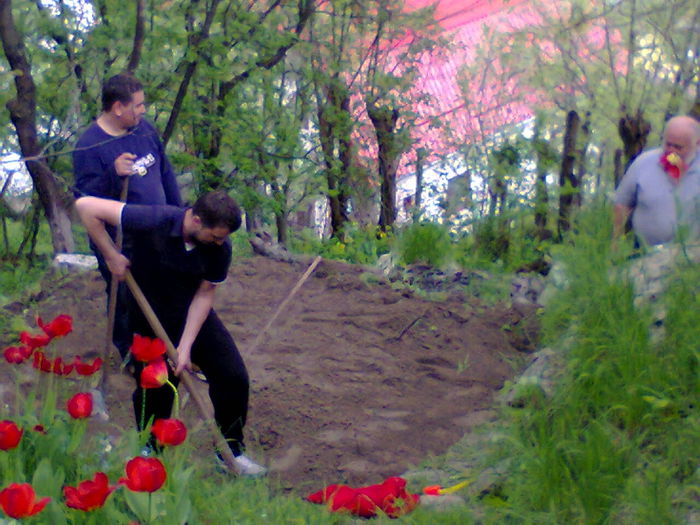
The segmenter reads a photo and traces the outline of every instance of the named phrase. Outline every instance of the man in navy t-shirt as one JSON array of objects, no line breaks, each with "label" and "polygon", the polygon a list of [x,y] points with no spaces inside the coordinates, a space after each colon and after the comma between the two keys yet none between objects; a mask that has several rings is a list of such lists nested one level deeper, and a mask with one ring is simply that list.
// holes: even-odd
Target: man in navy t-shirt
[{"label": "man in navy t-shirt", "polygon": [[[78,140],[73,156],[76,197],[88,195],[118,200],[126,177],[130,177],[126,203],[182,206],[182,202],[176,178],[155,128],[143,118],[145,111],[145,98],[142,84],[130,74],[122,73],[109,78],[104,84],[102,92],[102,112],[95,121]],[[127,355],[131,341],[125,304],[127,295],[126,287],[122,284],[118,287],[113,341],[123,358]],[[107,284],[107,292],[109,296],[111,276],[99,252],[91,245],[98,259],[98,267]],[[127,255],[132,252],[131,241],[128,236],[124,238],[123,250]]]},{"label": "man in navy t-shirt", "polygon": [[[91,238],[103,255],[106,263],[113,276],[121,280],[129,268],[169,336],[177,347],[178,357],[174,372],[176,376],[196,363],[207,378],[216,420],[233,453],[242,474],[261,475],[266,471],[243,454],[243,428],[246,421],[249,391],[249,379],[244,363],[230,334],[212,308],[216,286],[226,278],[231,259],[231,246],[227,236],[241,226],[239,206],[224,192],[211,192],[199,198],[192,208],[124,204],[117,201],[90,197],[79,198],[76,202],[76,208]],[[145,399],[145,412],[142,413],[144,392],[138,385],[133,397],[137,426],[154,419],[170,417],[174,394],[168,385],[157,389],[149,389]],[[133,237],[133,255],[131,260],[118,251],[105,228],[105,224],[120,226]],[[153,332],[139,308],[132,303],[129,310],[135,334],[152,336]]]}]

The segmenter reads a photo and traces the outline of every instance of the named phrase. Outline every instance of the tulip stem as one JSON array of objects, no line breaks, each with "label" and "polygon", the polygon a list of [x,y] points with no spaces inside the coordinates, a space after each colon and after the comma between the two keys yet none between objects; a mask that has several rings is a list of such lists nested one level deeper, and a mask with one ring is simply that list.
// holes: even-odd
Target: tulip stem
[{"label": "tulip stem", "polygon": [[145,423],[146,401],[146,396],[147,390],[141,386],[142,396],[140,424],[140,429],[141,431],[145,430]]},{"label": "tulip stem", "polygon": [[171,387],[174,393],[174,401],[173,403],[174,417],[179,417],[179,395],[177,387],[169,380],[168,379],[165,383]]}]

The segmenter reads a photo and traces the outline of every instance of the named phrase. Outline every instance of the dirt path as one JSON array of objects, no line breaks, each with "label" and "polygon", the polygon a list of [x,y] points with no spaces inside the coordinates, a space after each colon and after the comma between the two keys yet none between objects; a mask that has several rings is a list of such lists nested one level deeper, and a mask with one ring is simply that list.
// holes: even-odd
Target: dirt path
[{"label": "dirt path", "polygon": [[[253,354],[247,350],[307,267],[256,257],[238,261],[219,291],[216,308],[244,355],[252,382],[251,404],[246,434],[253,455],[264,460],[283,488],[302,493],[329,483],[369,484],[381,481],[386,476],[401,474],[430,455],[443,453],[475,425],[489,417],[493,394],[502,387],[505,380],[514,376],[521,356],[504,326],[520,323],[523,314],[504,308],[491,308],[455,300],[431,302],[366,276],[359,267],[324,260],[280,316]],[[18,313],[24,309],[29,320],[37,313],[48,319],[61,312],[73,315],[76,331],[59,344],[68,355],[100,350],[104,337],[104,288],[96,271],[62,279],[28,305],[11,304],[4,310]],[[109,429],[128,428],[132,423],[130,397],[131,379],[118,371],[116,359],[107,366]],[[184,411],[191,424],[196,426],[194,406],[186,406]],[[208,454],[205,434],[201,430],[192,436],[203,441],[203,455]]]}]

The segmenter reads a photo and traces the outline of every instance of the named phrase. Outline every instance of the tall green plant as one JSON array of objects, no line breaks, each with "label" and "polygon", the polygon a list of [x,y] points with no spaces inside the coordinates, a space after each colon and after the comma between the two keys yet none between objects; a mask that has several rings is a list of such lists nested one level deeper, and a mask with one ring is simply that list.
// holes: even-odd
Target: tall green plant
[{"label": "tall green plant", "polygon": [[578,219],[576,233],[567,239],[556,258],[564,269],[559,291],[548,304],[543,318],[544,340],[565,354],[565,374],[551,400],[513,413],[511,451],[516,467],[505,489],[510,507],[503,512],[516,521],[547,523],[640,523],[655,515],[664,523],[680,519],[685,508],[673,503],[678,494],[687,494],[700,454],[700,429],[691,409],[698,401],[697,317],[700,307],[696,292],[698,269],[682,266],[674,277],[666,299],[668,312],[663,339],[650,339],[652,317],[647,306],[635,306],[635,293],[623,270],[624,263],[610,251],[609,209],[595,206]]},{"label": "tall green plant", "polygon": [[452,259],[452,245],[448,228],[435,222],[424,221],[412,224],[398,234],[397,247],[400,261],[405,264],[422,263],[437,267],[442,267]]}]

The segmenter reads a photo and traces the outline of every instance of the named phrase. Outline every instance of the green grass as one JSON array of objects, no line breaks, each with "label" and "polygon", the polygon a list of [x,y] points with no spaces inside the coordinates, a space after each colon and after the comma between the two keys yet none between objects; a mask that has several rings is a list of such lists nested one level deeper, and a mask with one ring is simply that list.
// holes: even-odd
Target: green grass
[{"label": "green grass", "polygon": [[566,268],[567,284],[545,308],[543,327],[546,342],[556,348],[565,336],[569,338],[565,375],[554,396],[543,405],[510,411],[510,446],[514,466],[503,491],[508,505],[493,518],[515,523],[682,523],[689,503],[697,510],[697,486],[696,471],[700,456],[700,430],[696,412],[700,394],[698,377],[700,300],[697,293],[700,271],[696,265],[680,266],[666,295],[667,315],[663,339],[653,342],[649,335],[653,319],[648,309],[634,307],[632,287],[619,269],[622,259],[610,251],[609,216],[604,210],[593,210],[579,222],[578,230],[562,248],[558,258]]},{"label": "green grass", "polygon": [[23,256],[17,257],[16,254],[22,240],[24,226],[22,222],[6,219],[7,239],[3,234],[0,240],[2,244],[0,251],[0,306],[15,299],[21,294],[37,286],[39,281],[46,271],[50,264],[53,252],[48,225],[44,222],[41,223],[37,237],[35,253],[32,257]]}]

